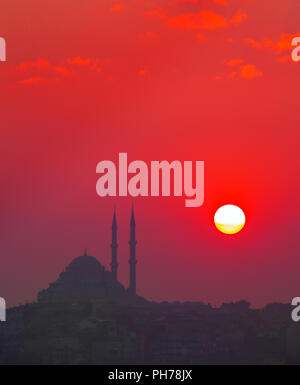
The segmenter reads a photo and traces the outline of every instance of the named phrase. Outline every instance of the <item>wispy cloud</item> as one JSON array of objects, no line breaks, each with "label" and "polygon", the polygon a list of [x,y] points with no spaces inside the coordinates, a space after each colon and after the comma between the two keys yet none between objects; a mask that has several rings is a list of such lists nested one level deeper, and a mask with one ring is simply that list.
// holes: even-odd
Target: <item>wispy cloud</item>
[{"label": "wispy cloud", "polygon": [[[23,62],[19,65],[17,67],[18,72],[23,78],[18,80],[17,83],[25,85],[30,84],[38,84],[47,81],[56,81],[64,77],[68,77],[75,76],[80,73],[87,72],[102,73],[102,68],[100,59],[96,58],[84,58],[80,56],[76,57],[67,59],[61,63],[57,64],[53,64],[49,61],[45,59],[41,58],[31,62]],[[27,74],[28,78],[24,78]]]}]

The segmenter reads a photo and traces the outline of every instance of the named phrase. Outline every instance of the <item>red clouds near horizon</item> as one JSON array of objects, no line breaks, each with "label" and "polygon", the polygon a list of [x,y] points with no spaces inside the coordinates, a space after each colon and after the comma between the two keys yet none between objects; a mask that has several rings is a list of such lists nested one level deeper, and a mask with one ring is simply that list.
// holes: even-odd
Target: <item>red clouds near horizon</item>
[{"label": "red clouds near horizon", "polygon": [[[119,152],[127,151],[130,160],[205,160],[205,204],[200,209],[186,209],[179,198],[139,198],[135,200],[138,244],[138,292],[153,300],[200,300],[217,303],[245,298],[257,306],[273,301],[288,301],[299,293],[297,269],[299,250],[298,238],[299,192],[298,168],[299,118],[297,112],[300,66],[290,60],[289,39],[299,31],[299,3],[295,0],[285,2],[221,0],[121,1],[46,0],[42,2],[11,0],[10,6],[0,5],[0,33],[7,41],[7,63],[0,63],[1,131],[0,153],[2,169],[0,245],[4,256],[0,271],[1,295],[11,304],[34,298],[36,292],[55,279],[68,262],[88,246],[88,252],[109,266],[110,223],[113,207],[118,206],[120,279],[126,285],[128,281],[128,228],[131,199],[100,199],[95,192],[97,162],[104,159],[116,160]],[[227,203],[237,204],[246,212],[247,224],[239,236],[230,238],[217,233],[213,224],[213,214],[218,207]]]}]

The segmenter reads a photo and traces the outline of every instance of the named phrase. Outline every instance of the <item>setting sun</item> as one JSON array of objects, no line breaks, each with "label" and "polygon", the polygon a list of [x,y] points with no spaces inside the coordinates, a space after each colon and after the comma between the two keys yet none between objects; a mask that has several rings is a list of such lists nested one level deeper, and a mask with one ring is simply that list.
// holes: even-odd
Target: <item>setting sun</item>
[{"label": "setting sun", "polygon": [[217,228],[222,232],[226,234],[233,234],[237,233],[244,227],[245,223],[245,215],[243,211],[237,206],[233,205],[224,205],[217,210],[214,217],[214,221]]}]

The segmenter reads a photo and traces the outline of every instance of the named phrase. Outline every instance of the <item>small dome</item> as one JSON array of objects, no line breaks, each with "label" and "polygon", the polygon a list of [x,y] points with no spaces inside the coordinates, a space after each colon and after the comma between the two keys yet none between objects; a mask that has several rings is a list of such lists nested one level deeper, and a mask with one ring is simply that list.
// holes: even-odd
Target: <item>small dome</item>
[{"label": "small dome", "polygon": [[103,272],[104,268],[99,261],[95,258],[86,254],[83,255],[78,257],[73,260],[67,268],[66,270],[70,271],[77,272],[77,271],[82,273],[87,272],[95,273],[100,271]]}]

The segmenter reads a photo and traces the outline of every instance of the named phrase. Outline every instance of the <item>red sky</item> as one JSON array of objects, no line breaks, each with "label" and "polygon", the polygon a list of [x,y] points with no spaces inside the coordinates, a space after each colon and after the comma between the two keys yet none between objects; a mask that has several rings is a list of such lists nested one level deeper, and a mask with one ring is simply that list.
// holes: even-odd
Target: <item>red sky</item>
[{"label": "red sky", "polygon": [[[108,267],[110,251],[110,229],[114,204],[118,214],[120,279],[128,286],[128,245],[131,198],[99,198],[96,194],[96,164],[103,159],[117,160],[118,152],[128,152],[129,160],[205,160],[205,204],[200,208],[185,208],[183,198],[135,198],[138,247],[137,281],[139,294],[155,300],[201,300],[214,304],[247,298],[257,307],[273,301],[289,301],[300,294],[299,265],[299,157],[298,152],[300,116],[298,112],[300,63],[292,63],[290,42],[293,36],[300,36],[300,5],[298,0],[173,0],[169,1],[47,0],[2,0],[0,8],[0,33],[7,41],[7,63],[0,63],[0,112],[1,210],[0,243],[1,249],[0,294],[11,305],[33,299],[38,291],[53,281],[69,262],[86,248]],[[213,225],[213,214],[221,204],[236,203],[246,212],[247,224],[241,233],[232,237],[220,234]]]}]

